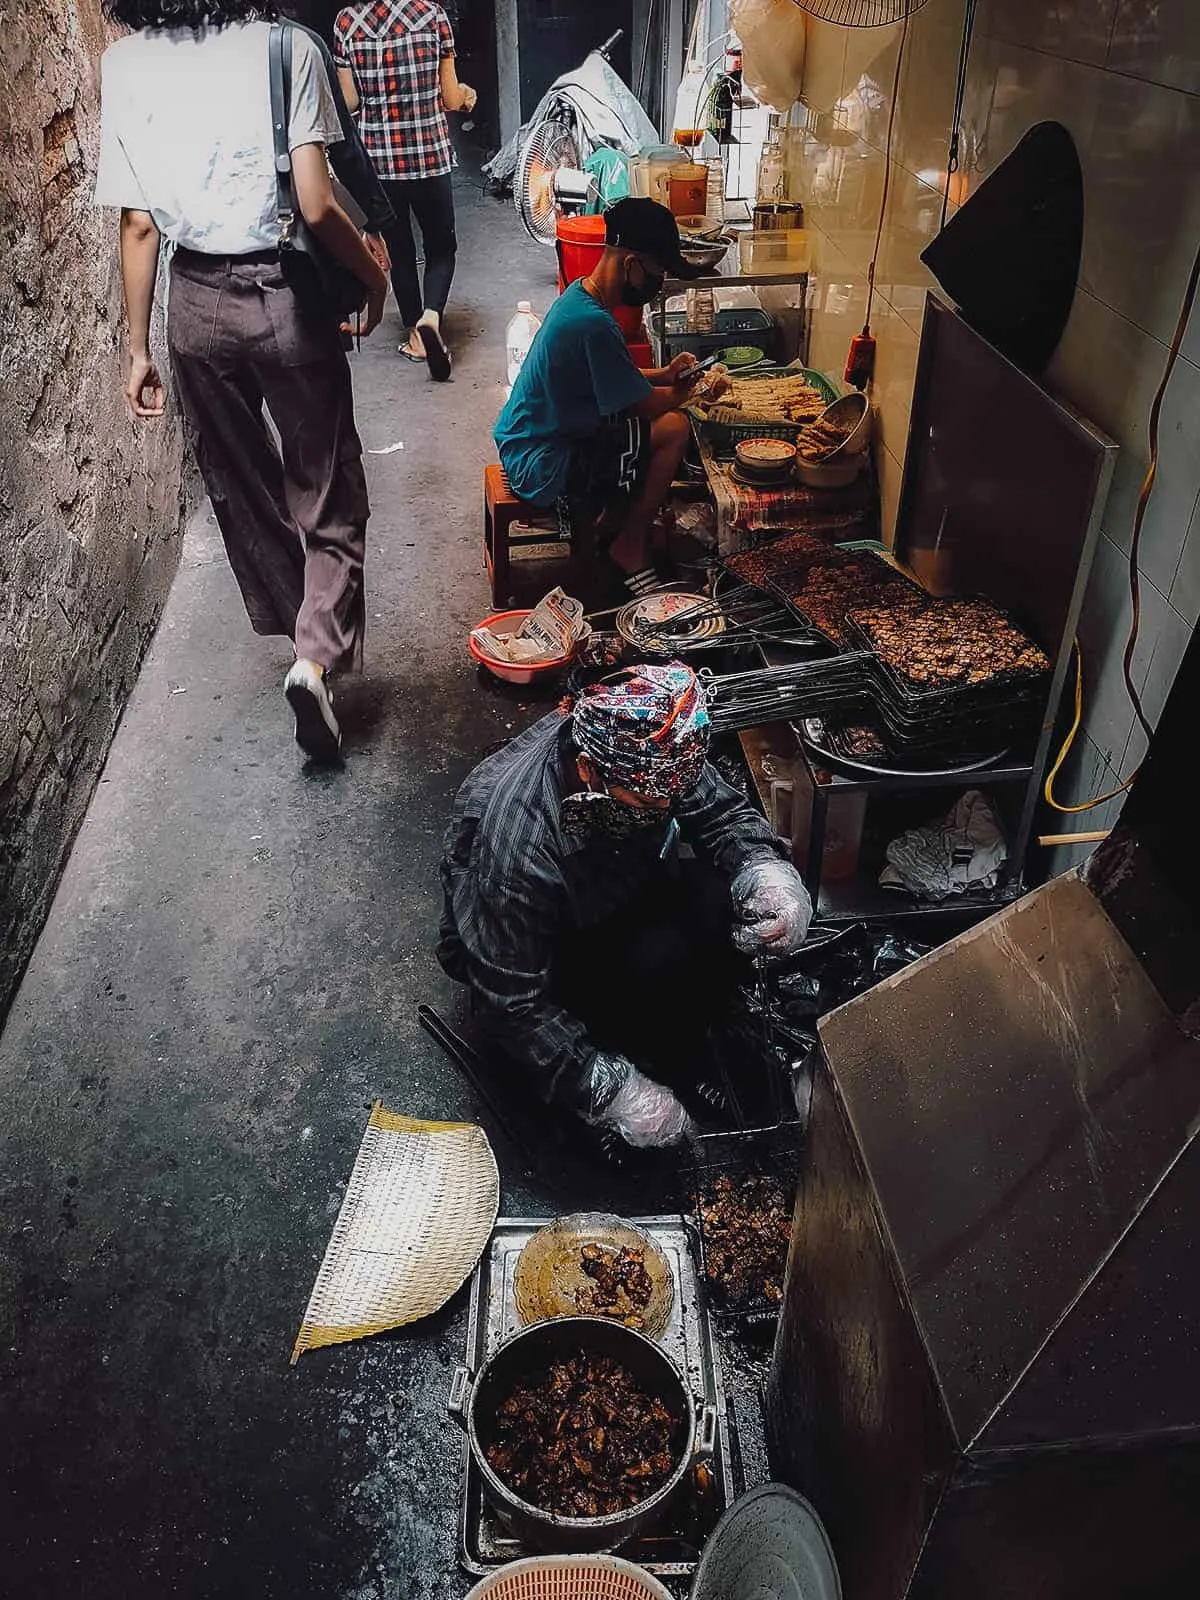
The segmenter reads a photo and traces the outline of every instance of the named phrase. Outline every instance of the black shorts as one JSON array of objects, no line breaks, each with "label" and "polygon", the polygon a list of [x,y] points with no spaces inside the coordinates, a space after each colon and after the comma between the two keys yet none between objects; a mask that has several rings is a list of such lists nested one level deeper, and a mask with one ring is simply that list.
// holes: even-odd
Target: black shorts
[{"label": "black shorts", "polygon": [[645,473],[651,449],[650,424],[636,417],[622,415],[607,420],[596,434],[574,445],[564,497],[568,501],[585,501],[593,504],[604,505],[634,492]]}]

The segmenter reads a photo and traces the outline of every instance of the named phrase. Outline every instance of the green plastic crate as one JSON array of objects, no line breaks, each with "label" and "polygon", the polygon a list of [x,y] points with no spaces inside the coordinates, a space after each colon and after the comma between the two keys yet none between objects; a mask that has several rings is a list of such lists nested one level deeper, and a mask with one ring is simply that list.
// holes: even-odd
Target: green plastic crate
[{"label": "green plastic crate", "polygon": [[[750,422],[743,424],[709,421],[693,407],[688,407],[688,414],[701,426],[705,438],[717,454],[732,454],[738,442],[746,438],[777,438],[794,442],[802,430],[801,424]],[[838,392],[827,378],[816,370],[798,366],[775,369],[775,375],[786,373],[800,374],[824,399],[827,406],[839,398]],[[751,383],[766,374],[761,368],[740,378],[735,372],[730,374],[731,384]]]}]

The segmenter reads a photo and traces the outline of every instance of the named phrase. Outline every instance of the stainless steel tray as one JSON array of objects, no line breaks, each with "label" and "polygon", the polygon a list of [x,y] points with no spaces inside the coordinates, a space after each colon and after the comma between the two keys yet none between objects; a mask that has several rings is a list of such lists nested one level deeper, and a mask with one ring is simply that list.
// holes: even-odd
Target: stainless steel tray
[{"label": "stainless steel tray", "polygon": [[[717,1349],[703,1308],[696,1268],[682,1216],[658,1216],[628,1219],[651,1234],[667,1258],[674,1276],[676,1293],[669,1323],[658,1341],[677,1364],[698,1396],[716,1407],[717,1419],[711,1493],[679,1494],[668,1511],[663,1526],[623,1546],[620,1555],[662,1578],[691,1577],[704,1542],[721,1513],[735,1498],[731,1434]],[[465,1360],[474,1373],[504,1339],[522,1327],[515,1304],[514,1279],[519,1252],[537,1230],[553,1219],[501,1218],[472,1280]],[[462,1512],[460,1524],[460,1564],[470,1575],[482,1578],[504,1563],[535,1553],[518,1541],[483,1496],[481,1478],[464,1443]]]}]

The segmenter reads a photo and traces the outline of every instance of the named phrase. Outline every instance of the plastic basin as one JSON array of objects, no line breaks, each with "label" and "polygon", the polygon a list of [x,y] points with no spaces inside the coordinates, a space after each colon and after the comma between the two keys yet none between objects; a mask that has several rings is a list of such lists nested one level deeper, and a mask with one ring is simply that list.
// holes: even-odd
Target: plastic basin
[{"label": "plastic basin", "polygon": [[[590,627],[569,656],[560,659],[531,661],[511,664],[495,661],[479,649],[472,636],[468,635],[468,650],[473,659],[499,679],[517,685],[527,685],[538,679],[563,670],[568,666],[590,633]],[[530,607],[495,613],[485,618],[477,627],[485,627],[496,633],[514,633],[530,614]]]}]

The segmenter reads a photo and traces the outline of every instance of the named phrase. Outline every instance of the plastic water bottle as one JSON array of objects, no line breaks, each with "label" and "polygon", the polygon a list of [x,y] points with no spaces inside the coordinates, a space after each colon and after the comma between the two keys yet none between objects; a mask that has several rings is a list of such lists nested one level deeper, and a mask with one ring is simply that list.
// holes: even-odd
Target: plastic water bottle
[{"label": "plastic water bottle", "polygon": [[530,302],[523,300],[518,303],[516,313],[508,324],[506,332],[507,366],[507,380],[510,390],[514,384],[542,321],[534,314]]}]

